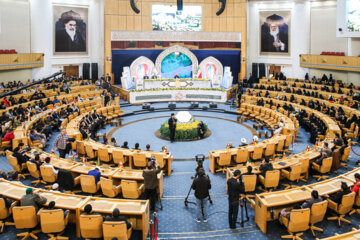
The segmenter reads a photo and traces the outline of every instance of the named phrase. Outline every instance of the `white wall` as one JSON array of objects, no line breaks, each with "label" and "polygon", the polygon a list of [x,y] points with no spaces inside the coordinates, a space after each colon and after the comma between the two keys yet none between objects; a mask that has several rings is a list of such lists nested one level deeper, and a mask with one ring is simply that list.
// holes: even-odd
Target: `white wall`
[{"label": "white wall", "polygon": [[[25,0],[0,0],[0,49],[14,49],[20,53],[30,53],[30,26],[29,3]],[[0,71],[0,82],[5,82],[16,80],[26,80],[31,78],[31,69],[20,69],[22,70]]]},{"label": "white wall", "polygon": [[[274,64],[283,66],[281,70],[287,77],[303,78],[305,74],[306,70],[299,67],[299,54],[309,51],[310,46],[309,42],[310,24],[310,3],[306,1],[296,2],[270,1],[268,2],[253,1],[248,3],[248,35],[247,44],[248,49],[247,52],[247,72],[252,73],[252,63],[264,63],[268,65]],[[291,10],[291,21],[289,41],[291,42],[290,47],[290,56],[260,56],[260,52],[259,45],[260,47],[259,21],[260,23],[259,14],[261,10],[267,11],[282,10]]]},{"label": "white wall", "polygon": [[[296,78],[304,78],[306,71],[312,76],[314,75],[318,77],[322,76],[325,72],[328,76],[331,72],[336,79],[340,79],[348,83],[352,82],[357,85],[360,85],[360,74],[356,73],[340,71],[332,71],[317,69],[301,68],[299,62],[299,54],[321,54],[322,51],[333,51],[344,52],[349,56],[358,56],[360,53],[360,38],[340,38],[336,37],[336,32],[337,0],[331,0],[327,1],[321,0],[316,1],[304,0],[297,0],[293,2],[287,1],[271,1],[265,2],[260,0],[248,2],[248,35],[247,44],[248,48],[247,55],[248,53],[247,69],[248,73],[252,73],[252,63],[265,63],[269,65],[273,64],[282,66],[282,71],[287,77]],[[259,49],[260,44],[259,37],[259,10],[292,10],[291,21],[291,50],[291,57],[260,56]]]},{"label": "white wall", "polygon": [[[31,30],[31,52],[44,52],[45,56],[44,60],[45,62],[44,67],[34,69],[32,74],[33,78],[38,79],[48,76],[62,69],[62,66],[67,65],[79,65],[79,74],[82,75],[82,63],[98,63],[98,75],[101,76],[104,71],[103,59],[104,51],[104,0],[56,0],[30,0]],[[53,4],[72,5],[89,7],[88,40],[88,56],[54,56],[53,53],[53,8],[52,10]]]}]

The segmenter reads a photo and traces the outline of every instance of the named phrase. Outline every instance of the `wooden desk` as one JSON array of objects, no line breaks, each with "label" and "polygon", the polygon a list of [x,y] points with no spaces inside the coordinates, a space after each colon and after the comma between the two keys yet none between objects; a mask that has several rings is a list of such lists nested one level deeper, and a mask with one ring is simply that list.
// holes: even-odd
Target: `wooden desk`
[{"label": "wooden desk", "polygon": [[[126,216],[133,225],[133,229],[142,231],[143,240],[145,240],[147,236],[149,229],[149,221],[150,217],[149,206],[149,200],[132,200],[132,201],[117,199],[101,198],[89,197],[86,202],[83,203],[81,207],[77,209],[77,222],[81,221],[80,220],[80,216],[83,211],[86,204],[91,204],[92,208],[92,211],[98,213],[111,215],[114,208],[118,208],[121,214]],[[77,233],[77,237],[80,237],[80,230],[78,235]]]},{"label": "wooden desk", "polygon": [[[76,231],[77,237],[80,237],[80,215],[86,204],[91,204],[94,212],[97,212],[103,214],[111,214],[114,208],[119,208],[121,214],[127,216],[133,224],[135,230],[139,230],[142,231],[143,238],[141,239],[145,240],[149,230],[149,200],[128,200],[118,199],[100,198],[77,195],[66,194],[55,191],[51,191],[34,188],[34,192],[38,193],[42,196],[47,198],[46,206],[51,201],[55,201],[57,207],[70,210],[76,212]],[[26,194],[25,190],[29,187],[18,182],[11,182],[6,180],[0,179],[0,194],[14,200],[20,200],[22,196]]]},{"label": "wooden desk", "polygon": [[350,232],[348,232],[343,234],[337,235],[330,237],[320,239],[322,240],[359,240],[360,238],[360,230],[357,230],[353,228],[354,229]]}]

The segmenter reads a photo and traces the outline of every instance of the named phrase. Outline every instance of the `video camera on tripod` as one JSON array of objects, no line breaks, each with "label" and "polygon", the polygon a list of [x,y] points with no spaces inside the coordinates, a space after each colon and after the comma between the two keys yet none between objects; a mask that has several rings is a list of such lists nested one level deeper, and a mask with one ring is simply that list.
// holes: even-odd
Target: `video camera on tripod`
[{"label": "video camera on tripod", "polygon": [[[192,176],[191,179],[193,179],[197,178],[199,174],[199,170],[202,169],[203,169],[203,163],[205,160],[205,156],[202,154],[197,154],[195,157],[195,161],[197,162],[197,166],[195,170],[196,171],[195,176]],[[188,201],[189,196],[192,188],[192,186],[191,185],[188,193],[184,201],[185,206],[187,207],[189,203],[196,204],[195,202]],[[210,194],[208,198],[210,204],[213,204],[212,200],[210,196]],[[208,174],[207,176],[206,174],[205,177],[209,178]]]}]

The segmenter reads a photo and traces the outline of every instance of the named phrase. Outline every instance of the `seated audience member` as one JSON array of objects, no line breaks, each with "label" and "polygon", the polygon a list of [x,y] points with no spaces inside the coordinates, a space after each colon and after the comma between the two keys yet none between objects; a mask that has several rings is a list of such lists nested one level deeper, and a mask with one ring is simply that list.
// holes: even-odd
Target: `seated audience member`
[{"label": "seated audience member", "polygon": [[40,140],[40,142],[43,146],[44,148],[46,145],[46,138],[43,138],[36,134],[35,135],[35,131],[33,128],[30,132],[30,137],[31,141],[35,141]]},{"label": "seated audience member", "polygon": [[84,209],[84,213],[81,214],[83,215],[99,215],[98,213],[94,213],[92,212],[92,208],[91,204],[86,204],[88,205],[85,205]]},{"label": "seated audience member", "polygon": [[12,142],[12,141],[15,137],[12,129],[10,129],[4,136],[2,141],[4,142],[8,142],[8,141]]},{"label": "seated audience member", "polygon": [[48,166],[52,168],[54,175],[57,175],[58,173],[58,169],[57,171],[51,163],[50,164],[51,159],[50,157],[46,157],[43,164],[44,166]]},{"label": "seated audience member", "polygon": [[284,126],[284,123],[282,119],[281,119],[279,123],[279,126],[275,129],[274,134],[277,135],[281,133]]},{"label": "seated audience member", "polygon": [[112,136],[111,141],[109,145],[116,147],[120,147],[119,146],[116,139],[113,137]]},{"label": "seated audience member", "polygon": [[123,148],[129,149],[128,144],[128,142],[126,141],[125,140],[122,146],[120,147]]},{"label": "seated audience member", "polygon": [[36,154],[34,158],[30,159],[30,162],[34,163],[37,167],[37,170],[40,170],[40,166],[42,165],[42,161],[40,157],[40,154]]},{"label": "seated audience member", "polygon": [[334,196],[325,195],[326,198],[328,198],[333,201],[339,204],[340,202],[341,204],[342,198],[343,196],[348,194],[352,192],[351,191],[348,186],[346,182],[341,182],[341,191],[337,192]]},{"label": "seated audience member", "polygon": [[301,205],[300,203],[296,203],[293,208],[288,210],[289,209],[284,208],[284,210],[283,208],[279,215],[279,220],[280,224],[284,224],[283,223],[282,217],[284,217],[288,219],[290,219],[291,210],[294,210],[301,209]]},{"label": "seated audience member", "polygon": [[106,144],[104,145],[108,144],[108,140],[106,134],[104,134],[103,137],[103,144]]},{"label": "seated audience member", "polygon": [[120,215],[120,212],[118,208],[114,208],[112,214],[112,216],[106,216],[104,220],[105,221],[117,222],[121,222],[124,221],[126,223],[127,229],[130,229],[132,225],[125,217]]},{"label": "seated audience member", "polygon": [[152,151],[149,143],[148,145],[147,143],[146,147],[146,151]]},{"label": "seated audience member", "polygon": [[7,197],[0,195],[0,198],[4,199],[5,205],[6,208],[10,208],[12,204],[12,201],[7,198]]},{"label": "seated audience member", "polygon": [[247,172],[242,174],[241,176],[246,175],[254,175],[254,173],[252,173],[253,168],[251,167],[253,166],[249,165],[247,167]]},{"label": "seated audience member", "polygon": [[95,180],[95,184],[97,184],[100,180],[101,174],[100,169],[99,167],[95,167],[95,169],[89,171],[88,174],[88,175],[93,176],[94,176]]},{"label": "seated audience member", "polygon": [[317,190],[313,190],[311,193],[311,197],[313,198],[310,199],[305,201],[301,206],[301,208],[311,208],[314,203],[317,203],[322,201],[323,200],[319,195]]},{"label": "seated audience member", "polygon": [[239,147],[243,146],[247,146],[248,145],[245,138],[241,138],[241,145],[239,145]]},{"label": "seated audience member", "polygon": [[315,163],[319,165],[322,165],[323,158],[324,159],[332,156],[332,151],[329,147],[327,142],[324,142],[323,145],[322,149],[320,150],[321,156],[319,159],[315,160]]},{"label": "seated audience member", "polygon": [[[47,207],[45,207],[41,210],[40,211],[40,212],[50,210],[55,210],[55,205],[56,205],[55,201],[50,201]],[[65,210],[64,213],[64,218],[66,217],[69,212],[69,210]]]},{"label": "seated audience member", "polygon": [[234,143],[230,142],[227,144],[227,148],[234,148],[233,144]]},{"label": "seated audience member", "polygon": [[270,170],[273,170],[273,166],[272,163],[269,162],[269,158],[268,157],[264,157],[266,158],[262,161],[262,163],[259,168],[260,171],[262,171],[262,175],[265,177],[266,176],[266,172]]},{"label": "seated audience member", "polygon": [[137,150],[141,150],[139,147],[139,143],[135,143],[134,149]]},{"label": "seated audience member", "polygon": [[17,160],[19,165],[20,165],[27,162],[29,160],[24,154],[20,153],[20,148],[18,147],[16,147],[13,152],[13,158],[14,156]]},{"label": "seated audience member", "polygon": [[335,133],[334,145],[335,144],[337,146],[342,146],[343,144],[343,139],[341,138],[339,133]]},{"label": "seated audience member", "polygon": [[37,213],[39,209],[42,205],[46,203],[47,199],[45,197],[41,197],[38,193],[33,193],[33,188],[30,187],[26,189],[26,195],[22,196],[21,199],[21,206],[34,206],[36,211]]},{"label": "seated audience member", "polygon": [[351,191],[356,193],[357,194],[359,190],[360,186],[360,175],[359,173],[355,173],[354,177],[355,177],[356,182],[353,187]]}]

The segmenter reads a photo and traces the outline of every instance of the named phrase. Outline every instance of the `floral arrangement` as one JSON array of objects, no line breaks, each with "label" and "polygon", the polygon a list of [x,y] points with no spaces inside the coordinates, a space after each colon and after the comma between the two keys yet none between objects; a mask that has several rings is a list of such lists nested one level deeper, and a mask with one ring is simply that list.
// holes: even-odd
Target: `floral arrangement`
[{"label": "floral arrangement", "polygon": [[226,91],[225,89],[217,88],[185,88],[181,87],[183,88],[154,88],[148,89],[134,90],[134,89],[129,91],[132,92],[138,92],[155,91],[160,91],[177,90],[197,90],[195,91],[201,90],[216,91],[220,91],[224,92]]},{"label": "floral arrangement", "polygon": [[[184,141],[197,139],[198,137],[198,128],[197,128],[200,121],[196,120],[190,123],[177,124],[175,134],[175,140],[180,141]],[[166,139],[170,139],[170,132],[168,122],[165,123],[160,126],[160,135]],[[208,127],[204,122],[205,134],[205,136],[208,129]]]}]

